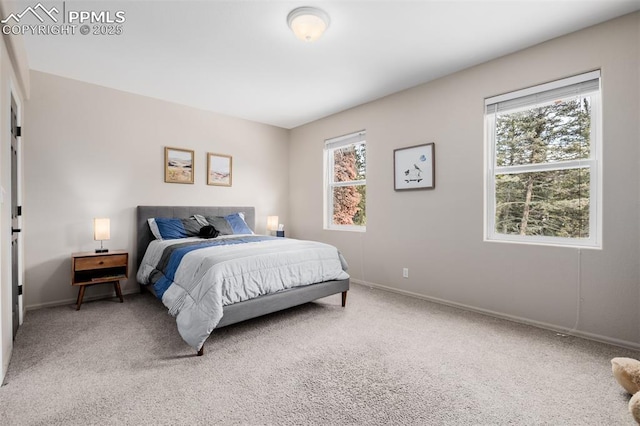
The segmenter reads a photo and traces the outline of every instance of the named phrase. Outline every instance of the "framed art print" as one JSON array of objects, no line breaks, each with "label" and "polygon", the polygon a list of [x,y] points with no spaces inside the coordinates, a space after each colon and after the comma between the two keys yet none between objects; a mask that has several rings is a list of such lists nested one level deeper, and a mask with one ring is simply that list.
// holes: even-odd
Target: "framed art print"
[{"label": "framed art print", "polygon": [[221,154],[207,153],[207,184],[217,186],[232,186],[232,156]]},{"label": "framed art print", "polygon": [[165,182],[170,183],[194,184],[194,179],[193,167],[194,163],[194,151],[179,148],[165,147]]},{"label": "framed art print", "polygon": [[413,146],[394,150],[394,188],[396,191],[421,189],[435,189],[435,146],[433,142],[421,145]]}]

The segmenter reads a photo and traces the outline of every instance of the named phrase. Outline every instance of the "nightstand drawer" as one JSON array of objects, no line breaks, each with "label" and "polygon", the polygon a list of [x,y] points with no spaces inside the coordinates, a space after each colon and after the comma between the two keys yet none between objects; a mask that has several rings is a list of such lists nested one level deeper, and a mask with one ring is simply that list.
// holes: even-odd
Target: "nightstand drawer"
[{"label": "nightstand drawer", "polygon": [[94,256],[75,259],[75,271],[100,269],[118,267],[127,265],[127,254],[119,254],[117,255]]}]

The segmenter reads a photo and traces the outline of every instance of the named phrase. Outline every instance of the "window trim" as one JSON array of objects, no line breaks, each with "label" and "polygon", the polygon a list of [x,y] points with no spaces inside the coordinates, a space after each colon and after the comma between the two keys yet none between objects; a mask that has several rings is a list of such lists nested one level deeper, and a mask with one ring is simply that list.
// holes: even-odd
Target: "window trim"
[{"label": "window trim", "polygon": [[[512,243],[597,249],[602,249],[602,108],[602,83],[600,70],[587,73],[485,99],[485,142],[484,146],[485,154],[484,166],[485,170],[484,201],[484,241],[489,242]],[[586,159],[522,165],[505,167],[496,165],[495,146],[496,117],[497,112],[488,112],[488,106],[519,98],[533,96],[540,92],[559,91],[568,86],[580,84],[594,79],[598,80],[597,90],[582,91],[581,94],[588,94],[591,98],[591,118],[590,157]],[[589,200],[589,238],[574,238],[539,236],[526,236],[498,233],[495,229],[496,202],[495,197],[495,176],[507,171],[514,173],[538,172],[542,171],[575,169],[576,168],[588,168],[590,173]],[[569,98],[571,94],[565,94],[559,98]],[[515,111],[520,108],[514,107],[506,110]],[[531,108],[534,103],[522,108]]]},{"label": "window trim", "polygon": [[366,232],[366,225],[341,225],[333,224],[333,188],[340,187],[366,185],[366,179],[342,182],[333,182],[331,178],[333,175],[333,153],[335,150],[349,145],[363,143],[366,145],[366,130],[361,130],[349,134],[325,140],[325,145],[323,151],[324,164],[323,165],[324,174],[323,179],[324,188],[323,207],[323,230],[330,230],[360,232]]}]

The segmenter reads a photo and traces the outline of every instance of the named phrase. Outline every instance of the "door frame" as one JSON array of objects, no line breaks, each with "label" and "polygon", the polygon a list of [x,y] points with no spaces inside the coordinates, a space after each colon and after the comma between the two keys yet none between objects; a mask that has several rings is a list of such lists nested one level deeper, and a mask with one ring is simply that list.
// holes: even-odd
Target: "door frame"
[{"label": "door frame", "polygon": [[[18,286],[22,288],[23,292],[18,297],[19,326],[23,324],[26,311],[24,300],[24,225],[23,214],[17,217],[17,227],[23,231],[18,234]],[[23,148],[24,138],[22,134],[18,139],[17,148],[17,156],[18,170],[16,187],[17,191],[16,197],[18,206],[23,206]],[[23,102],[19,91],[14,83],[12,77],[9,80],[9,109],[10,111],[12,98],[16,105],[16,125],[22,128]],[[10,193],[8,198],[10,203]],[[9,153],[11,148],[9,145]]]}]

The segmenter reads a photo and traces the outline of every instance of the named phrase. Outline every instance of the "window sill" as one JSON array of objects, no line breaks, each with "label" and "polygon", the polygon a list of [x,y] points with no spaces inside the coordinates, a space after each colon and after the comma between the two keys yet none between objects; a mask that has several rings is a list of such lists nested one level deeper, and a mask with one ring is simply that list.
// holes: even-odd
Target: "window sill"
[{"label": "window sill", "polygon": [[591,242],[578,243],[571,241],[560,241],[556,242],[547,240],[515,240],[500,238],[501,239],[484,237],[484,242],[492,243],[509,244],[536,246],[541,246],[561,248],[602,250],[602,245],[597,245]]},{"label": "window sill", "polygon": [[325,226],[324,229],[326,231],[337,231],[358,232],[366,232],[366,226],[344,225],[340,226],[333,226],[329,227]]}]

